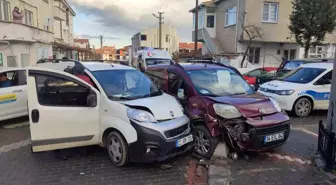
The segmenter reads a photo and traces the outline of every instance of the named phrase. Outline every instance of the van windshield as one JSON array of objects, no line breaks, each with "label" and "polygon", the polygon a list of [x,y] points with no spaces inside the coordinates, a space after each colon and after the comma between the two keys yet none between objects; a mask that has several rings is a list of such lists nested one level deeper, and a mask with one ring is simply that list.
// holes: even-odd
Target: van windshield
[{"label": "van windshield", "polygon": [[299,67],[301,68],[298,68],[282,78],[280,80],[288,82],[299,83],[303,84],[311,82],[313,80],[325,71],[327,69],[315,68],[305,68]]},{"label": "van windshield", "polygon": [[169,59],[165,59],[153,58],[149,58],[145,60],[147,61],[146,62],[147,66],[153,65],[166,64],[170,64],[171,60]]},{"label": "van windshield", "polygon": [[158,96],[162,94],[162,91],[154,85],[151,80],[142,73],[136,70],[105,70],[101,71],[96,71],[92,72],[93,74],[100,84],[109,98],[115,100],[131,100],[149,97]]},{"label": "van windshield", "polygon": [[187,71],[187,73],[196,88],[200,94],[208,96],[222,96],[231,95],[248,94],[252,94],[255,92],[242,77],[234,72],[233,70],[229,69],[206,69],[202,70],[193,70]]}]

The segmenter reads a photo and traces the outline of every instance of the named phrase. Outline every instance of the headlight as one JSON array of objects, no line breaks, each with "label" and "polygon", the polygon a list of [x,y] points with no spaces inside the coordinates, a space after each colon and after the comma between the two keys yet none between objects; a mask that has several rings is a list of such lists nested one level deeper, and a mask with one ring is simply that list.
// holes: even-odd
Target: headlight
[{"label": "headlight", "polygon": [[221,104],[214,104],[213,107],[217,115],[218,115],[224,118],[229,119],[237,118],[242,116],[242,115],[237,108],[231,105]]},{"label": "headlight", "polygon": [[277,101],[272,98],[270,98],[271,101],[278,112],[281,112],[281,108],[279,104],[278,105]]},{"label": "headlight", "polygon": [[130,119],[133,119],[140,122],[149,122],[153,123],[157,122],[153,115],[150,113],[149,112],[137,109],[127,108],[127,114]]},{"label": "headlight", "polygon": [[290,95],[294,93],[296,91],[292,90],[280,90],[276,92],[278,95]]}]

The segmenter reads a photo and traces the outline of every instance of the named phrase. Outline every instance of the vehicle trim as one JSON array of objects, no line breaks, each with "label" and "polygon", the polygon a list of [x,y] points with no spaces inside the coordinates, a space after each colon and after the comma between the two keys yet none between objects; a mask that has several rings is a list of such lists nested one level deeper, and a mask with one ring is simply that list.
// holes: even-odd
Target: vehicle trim
[{"label": "vehicle trim", "polygon": [[64,143],[75,142],[88,141],[93,139],[94,135],[89,135],[87,136],[79,136],[75,137],[61,138],[54,139],[38,140],[32,141],[32,145],[33,147],[38,146],[46,145],[59,144]]}]

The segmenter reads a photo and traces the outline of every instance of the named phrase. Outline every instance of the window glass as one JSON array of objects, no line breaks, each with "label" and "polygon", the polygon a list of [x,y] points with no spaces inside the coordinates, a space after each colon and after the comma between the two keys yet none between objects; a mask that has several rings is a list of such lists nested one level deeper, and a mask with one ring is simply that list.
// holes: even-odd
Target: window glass
[{"label": "window glass", "polygon": [[7,56],[7,67],[17,67],[17,65],[16,60],[14,56]]},{"label": "window glass", "polygon": [[89,89],[74,82],[69,80],[57,77],[48,76],[42,75],[38,75],[34,78],[36,79],[38,100],[41,105],[50,106],[64,106],[83,107],[87,106],[87,98],[90,93],[90,89]]},{"label": "window glass", "polygon": [[21,63],[22,67],[26,67],[29,66],[29,54],[21,54]]},{"label": "window glass", "polygon": [[257,70],[254,70],[248,73],[248,76],[256,77],[261,75],[262,71],[259,69],[255,69]]},{"label": "window glass", "polygon": [[293,62],[289,61],[291,62],[287,62],[283,68],[283,71],[290,71],[297,68],[302,64],[305,62],[301,61],[291,61]]},{"label": "window glass", "polygon": [[0,9],[0,12],[3,12],[4,18],[3,16],[1,20],[8,21],[10,21],[10,13],[9,8],[10,10],[9,6],[10,8],[10,3],[7,1],[4,0],[0,1],[0,5],[2,1],[2,3],[3,3],[1,7],[2,9]]},{"label": "window glass", "polygon": [[266,2],[268,3],[264,3],[263,10],[263,21],[266,22],[277,22],[278,16],[278,3],[272,3]]},{"label": "window glass", "polygon": [[157,87],[147,76],[140,72],[136,70],[104,70],[102,71],[97,71],[93,72],[93,74],[102,87],[109,98],[113,100],[131,100],[149,97],[158,96],[163,93]]},{"label": "window glass", "polygon": [[142,41],[146,41],[147,39],[147,35],[141,35],[141,39]]},{"label": "window glass", "polygon": [[33,26],[33,13],[31,11],[27,10],[25,10],[25,17],[24,15],[25,19],[25,23],[28,25]]},{"label": "window glass", "polygon": [[21,70],[19,71],[11,71],[3,73],[0,73],[1,74],[0,76],[4,75],[2,74],[7,74],[4,77],[0,77],[0,88],[3,88],[17,86],[25,85],[27,84],[26,79],[26,72],[25,70]]},{"label": "window glass", "polygon": [[224,70],[225,69],[205,69],[203,70],[196,70],[188,71],[187,73],[191,79],[194,85],[200,94],[207,96],[224,96],[228,95],[249,94],[255,93],[248,83],[239,75],[232,70],[228,69]]},{"label": "window glass", "polygon": [[[169,65],[171,61],[170,59],[165,59],[151,58],[147,58],[146,60],[145,58],[147,66],[154,65],[162,64],[166,64]],[[167,50],[168,52],[168,47]]]},{"label": "window glass", "polygon": [[226,13],[225,26],[228,26],[236,24],[236,6],[232,7],[226,10]]},{"label": "window glass", "polygon": [[287,75],[283,77],[283,81],[296,83],[300,83],[303,84],[311,82],[313,80],[325,71],[327,69],[315,68],[305,68],[299,67],[301,68],[298,68],[292,72],[291,72]]},{"label": "window glass", "polygon": [[169,73],[168,88],[168,92],[174,95],[177,95],[178,91],[178,90],[180,87],[183,81],[179,76],[173,73]]},{"label": "window glass", "polygon": [[[334,71],[331,71],[329,72],[322,77],[321,78],[320,80],[323,80],[321,79],[325,80],[329,80],[331,82],[332,78],[332,72]],[[325,83],[324,85],[326,85]],[[331,84],[331,83],[330,83],[330,84]]]},{"label": "window glass", "polygon": [[214,28],[214,15],[207,15],[207,28]]},{"label": "window glass", "polygon": [[165,72],[162,70],[149,70],[148,69],[147,74],[151,79],[159,88],[164,89],[165,82],[164,78]]}]

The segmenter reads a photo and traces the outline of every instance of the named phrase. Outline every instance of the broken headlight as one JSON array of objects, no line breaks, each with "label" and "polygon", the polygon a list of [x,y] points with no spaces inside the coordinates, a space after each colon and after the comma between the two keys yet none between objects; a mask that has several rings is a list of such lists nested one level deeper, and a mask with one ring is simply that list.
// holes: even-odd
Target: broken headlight
[{"label": "broken headlight", "polygon": [[217,115],[218,115],[226,119],[230,119],[237,118],[241,117],[242,115],[237,108],[231,105],[223,104],[214,104],[213,107]]}]

